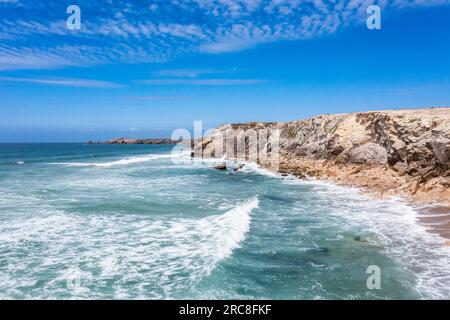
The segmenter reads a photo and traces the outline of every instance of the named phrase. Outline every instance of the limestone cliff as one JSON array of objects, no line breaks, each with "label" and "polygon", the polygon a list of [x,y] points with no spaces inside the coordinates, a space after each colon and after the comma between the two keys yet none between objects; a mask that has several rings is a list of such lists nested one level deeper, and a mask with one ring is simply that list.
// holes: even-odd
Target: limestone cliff
[{"label": "limestone cliff", "polygon": [[[382,111],[335,115],[324,115],[305,120],[282,123],[254,123],[225,125],[216,129],[213,134],[205,138],[196,146],[196,150],[214,156],[217,145],[223,141],[227,131],[234,130],[263,129],[273,132],[278,129],[280,133],[279,146],[280,161],[277,170],[283,174],[292,174],[300,178],[311,177],[326,179],[367,188],[382,196],[401,195],[408,195],[414,200],[423,203],[439,202],[449,204],[450,197],[450,108],[435,108],[431,109]],[[271,167],[252,154],[251,148],[246,144],[245,159],[254,159],[262,165]],[[270,154],[273,143],[270,138],[264,147]],[[228,158],[236,158],[236,150],[225,152]],[[240,139],[237,133],[232,139]]]}]

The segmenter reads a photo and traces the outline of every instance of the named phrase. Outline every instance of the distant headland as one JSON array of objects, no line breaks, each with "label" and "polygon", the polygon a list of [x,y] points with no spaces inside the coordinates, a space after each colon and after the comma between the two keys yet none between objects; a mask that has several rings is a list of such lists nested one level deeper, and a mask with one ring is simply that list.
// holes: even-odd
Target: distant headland
[{"label": "distant headland", "polygon": [[176,141],[169,139],[165,138],[153,139],[141,139],[119,138],[114,138],[116,139],[112,139],[104,141],[88,141],[87,144],[100,144],[117,145],[115,144],[122,145],[152,145],[173,144],[177,144],[181,141]]}]

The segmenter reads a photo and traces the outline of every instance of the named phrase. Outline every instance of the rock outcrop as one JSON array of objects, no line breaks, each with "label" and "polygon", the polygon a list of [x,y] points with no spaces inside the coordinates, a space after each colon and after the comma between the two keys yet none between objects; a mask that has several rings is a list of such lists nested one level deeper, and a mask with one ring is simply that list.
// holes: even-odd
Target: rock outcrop
[{"label": "rock outcrop", "polygon": [[[240,135],[243,131],[248,133],[250,129],[269,131],[269,134],[279,131],[279,164],[276,170],[284,174],[292,174],[301,178],[312,177],[331,180],[341,183],[364,187],[376,192],[379,196],[407,195],[417,202],[426,203],[436,202],[449,204],[450,197],[450,108],[434,108],[432,109],[382,111],[347,114],[343,115],[324,115],[305,120],[282,123],[254,123],[225,125],[218,128],[209,136],[196,145],[196,156],[217,156],[217,149],[230,142],[243,141],[246,150],[240,153],[247,160],[254,161],[270,169],[272,164],[264,162],[249,145],[249,137]],[[263,150],[270,154],[275,143],[272,135],[258,150]],[[223,148],[224,155],[229,158],[239,158],[239,151],[234,148]],[[231,131],[236,132],[230,136]]]},{"label": "rock outcrop", "polygon": [[218,165],[213,168],[220,171],[226,171],[227,169],[227,165],[225,164],[220,164],[222,165]]},{"label": "rock outcrop", "polygon": [[174,141],[170,139],[136,139],[122,138],[118,138],[116,139],[111,139],[101,143],[104,144],[120,144],[124,145],[135,144],[177,144],[181,141]]}]

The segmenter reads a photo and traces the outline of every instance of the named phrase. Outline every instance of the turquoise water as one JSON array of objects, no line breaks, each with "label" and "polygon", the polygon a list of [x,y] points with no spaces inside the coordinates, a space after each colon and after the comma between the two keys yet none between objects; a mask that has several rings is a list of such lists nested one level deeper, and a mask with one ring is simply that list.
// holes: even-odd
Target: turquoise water
[{"label": "turquoise water", "polygon": [[[213,160],[191,160],[185,152],[172,150],[173,146],[123,146],[68,144],[1,144],[0,149],[0,298],[21,299],[172,299],[176,298],[199,299],[259,298],[268,299],[331,299],[450,298],[450,252],[441,245],[442,239],[425,231],[416,221],[416,211],[399,200],[375,201],[361,195],[357,190],[315,181],[302,182],[291,178],[282,178],[250,164],[241,172],[212,170]],[[366,285],[367,267],[377,265],[381,270],[381,290],[369,290]]]}]

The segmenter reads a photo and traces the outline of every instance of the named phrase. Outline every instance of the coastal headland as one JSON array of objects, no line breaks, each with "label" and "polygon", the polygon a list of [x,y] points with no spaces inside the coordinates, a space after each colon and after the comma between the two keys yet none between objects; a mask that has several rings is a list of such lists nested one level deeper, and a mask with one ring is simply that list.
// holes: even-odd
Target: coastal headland
[{"label": "coastal headland", "polygon": [[112,139],[105,141],[97,141],[99,142],[88,141],[88,144],[104,144],[115,145],[113,144],[130,145],[138,144],[142,145],[147,144],[147,145],[168,144],[177,144],[180,142],[178,141],[172,141],[174,140],[164,138],[160,139],[141,139],[119,138],[114,138],[116,139]]},{"label": "coastal headland", "polygon": [[[274,144],[269,132],[278,131],[277,139],[279,162],[275,171],[283,175],[292,175],[300,179],[312,178],[332,181],[339,184],[358,187],[376,197],[382,198],[395,197],[404,197],[410,202],[420,208],[420,220],[426,225],[430,225],[430,230],[450,240],[450,108],[433,108],[362,112],[347,114],[323,115],[303,120],[280,123],[267,123],[257,122],[238,124],[227,124],[219,127],[196,145],[196,156],[216,156],[218,148],[227,159],[253,160],[271,171],[272,162],[266,162],[253,153],[257,150],[249,146],[249,139],[238,136],[248,131],[268,131],[269,137],[265,145],[257,149],[265,148],[269,155]],[[224,147],[227,143],[226,139],[241,140],[245,145],[245,152],[238,155],[236,149]]]},{"label": "coastal headland", "polygon": [[[304,120],[281,123],[264,123],[258,122],[239,124],[227,124],[219,127],[209,136],[204,138],[195,148],[201,150],[202,154],[215,155],[217,149],[226,144],[223,139],[229,135],[229,129],[236,133],[231,139],[239,139],[237,134],[252,129],[269,131],[268,150],[273,142],[270,137],[270,131],[279,130],[279,173],[293,175],[301,179],[312,177],[320,179],[328,179],[336,182],[370,189],[381,197],[406,195],[418,203],[436,203],[450,205],[450,108],[362,112],[349,114],[323,115]],[[223,152],[228,159],[236,159],[236,153],[224,148]],[[245,160],[256,158],[251,154],[252,149],[246,144]],[[256,157],[258,163],[270,169],[270,164],[266,164]]]},{"label": "coastal headland", "polygon": [[[422,222],[435,232],[450,240],[450,107],[440,108],[392,110],[361,112],[346,114],[322,115],[302,120],[287,122],[254,122],[235,124],[226,124],[217,128],[209,135],[195,141],[190,139],[183,142],[195,146],[191,156],[225,158],[229,160],[250,161],[283,176],[294,176],[300,179],[315,179],[331,181],[343,185],[358,187],[366,193],[378,198],[403,197],[420,209]],[[168,139],[137,139],[120,138],[98,143],[107,144],[177,144],[181,142]],[[267,132],[267,140],[255,148],[250,145],[249,132]],[[277,166],[273,168],[273,163],[261,158],[259,153],[263,148],[268,155],[275,152],[276,144]],[[236,140],[243,142],[243,148],[228,148],[229,143],[236,144]],[[216,168],[228,170],[225,165]]]}]

